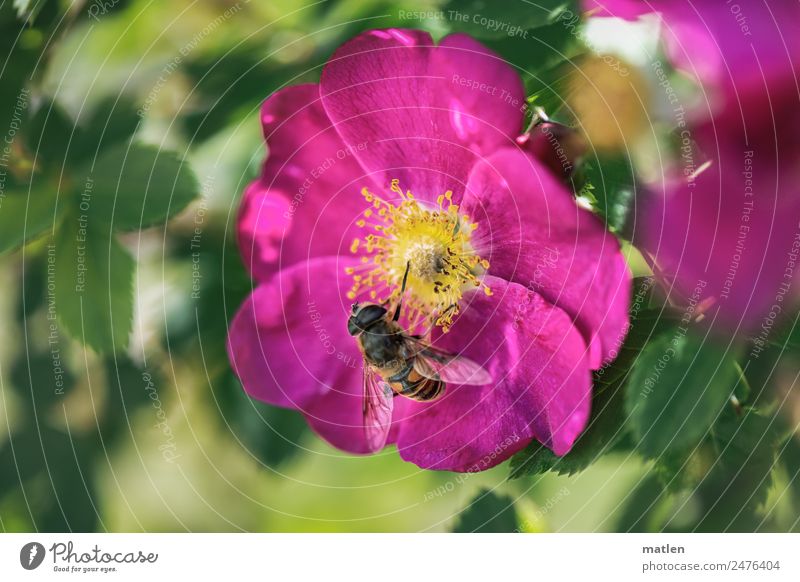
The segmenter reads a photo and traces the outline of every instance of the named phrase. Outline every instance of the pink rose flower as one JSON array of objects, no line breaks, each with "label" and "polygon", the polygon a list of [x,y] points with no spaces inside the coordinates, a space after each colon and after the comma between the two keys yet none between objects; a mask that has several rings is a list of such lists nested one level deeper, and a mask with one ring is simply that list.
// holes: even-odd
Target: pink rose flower
[{"label": "pink rose flower", "polygon": [[479,471],[500,463],[535,439],[563,456],[586,426],[590,408],[591,372],[613,358],[627,328],[631,278],[617,241],[594,215],[578,207],[560,179],[514,143],[523,122],[525,98],[520,78],[504,61],[465,34],[450,35],[438,45],[423,31],[390,29],[365,32],[341,46],[324,67],[319,85],[292,86],[275,93],[263,105],[261,117],[269,154],[260,177],[245,190],[237,231],[243,258],[258,285],[234,318],[229,334],[229,358],[247,393],[264,402],[301,411],[314,431],[336,447],[355,453],[370,453],[362,418],[362,357],[346,326],[353,302],[396,303],[406,265],[410,271],[401,322],[407,330],[432,329],[431,341],[439,348],[468,357],[482,366],[494,380],[486,386],[447,386],[444,397],[426,404],[396,396],[389,438],[404,459],[428,469]]}]

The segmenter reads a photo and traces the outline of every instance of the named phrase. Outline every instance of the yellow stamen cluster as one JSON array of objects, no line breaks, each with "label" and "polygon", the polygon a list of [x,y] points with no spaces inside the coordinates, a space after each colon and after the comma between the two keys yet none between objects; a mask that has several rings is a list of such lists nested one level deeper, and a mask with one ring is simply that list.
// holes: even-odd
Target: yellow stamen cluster
[{"label": "yellow stamen cluster", "polygon": [[[359,267],[347,269],[353,277],[353,286],[348,294],[349,298],[396,305],[401,299],[409,330],[423,324],[429,318],[446,332],[457,314],[463,293],[470,288],[481,288],[489,296],[492,291],[478,278],[490,265],[475,252],[471,242],[472,233],[478,227],[453,204],[451,190],[437,197],[437,207],[430,208],[414,198],[412,192],[401,190],[398,180],[392,180],[391,191],[399,196],[398,204],[388,202],[364,188],[361,193],[370,206],[355,224],[369,231],[364,237],[355,239],[350,248],[351,252],[363,255]],[[401,297],[402,281],[408,267],[405,297]]]}]

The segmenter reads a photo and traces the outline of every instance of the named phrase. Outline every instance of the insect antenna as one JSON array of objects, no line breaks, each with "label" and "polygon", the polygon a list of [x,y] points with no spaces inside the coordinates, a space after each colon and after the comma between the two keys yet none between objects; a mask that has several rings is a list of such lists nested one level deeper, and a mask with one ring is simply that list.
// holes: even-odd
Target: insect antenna
[{"label": "insect antenna", "polygon": [[393,317],[393,321],[396,322],[399,320],[401,311],[402,302],[402,298],[406,288],[407,280],[410,267],[410,261],[408,261],[405,272],[403,277],[399,299],[398,304]]}]

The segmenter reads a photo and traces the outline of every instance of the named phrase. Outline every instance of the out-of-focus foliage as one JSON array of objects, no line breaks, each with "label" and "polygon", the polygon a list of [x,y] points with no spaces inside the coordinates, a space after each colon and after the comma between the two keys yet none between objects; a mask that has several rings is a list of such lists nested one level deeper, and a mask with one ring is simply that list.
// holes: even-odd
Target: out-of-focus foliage
[{"label": "out-of-focus foliage", "polygon": [[507,497],[499,496],[490,491],[483,490],[463,509],[453,530],[457,533],[509,533],[517,530],[517,519],[515,514],[513,500]]}]

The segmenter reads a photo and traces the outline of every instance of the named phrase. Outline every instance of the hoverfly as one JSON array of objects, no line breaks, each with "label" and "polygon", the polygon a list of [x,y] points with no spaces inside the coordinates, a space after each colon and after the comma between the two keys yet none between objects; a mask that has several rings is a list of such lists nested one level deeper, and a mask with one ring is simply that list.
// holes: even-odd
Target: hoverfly
[{"label": "hoverfly", "polygon": [[[391,422],[394,396],[401,395],[420,402],[430,402],[443,395],[446,383],[469,385],[484,385],[491,382],[491,375],[479,365],[466,357],[445,352],[432,346],[420,336],[410,335],[397,323],[400,315],[400,304],[390,318],[386,307],[371,303],[355,303],[348,321],[348,332],[358,340],[363,357],[363,403],[362,410],[367,441],[371,452],[380,450],[386,442]],[[408,272],[407,268],[403,281],[404,290]]]}]

